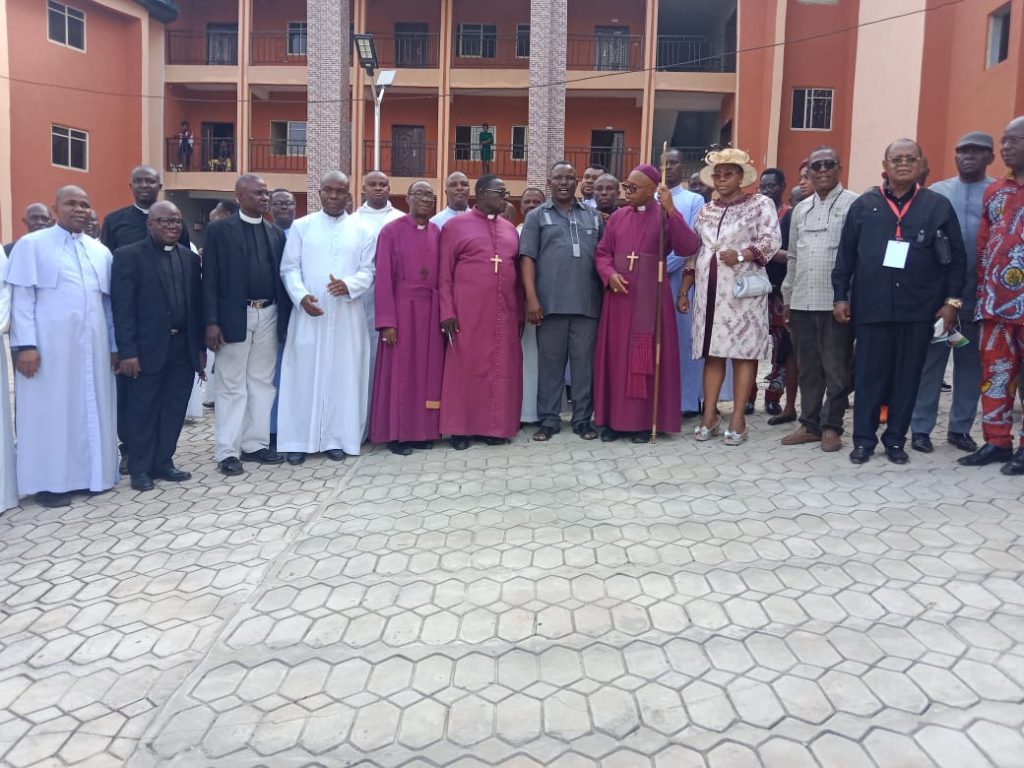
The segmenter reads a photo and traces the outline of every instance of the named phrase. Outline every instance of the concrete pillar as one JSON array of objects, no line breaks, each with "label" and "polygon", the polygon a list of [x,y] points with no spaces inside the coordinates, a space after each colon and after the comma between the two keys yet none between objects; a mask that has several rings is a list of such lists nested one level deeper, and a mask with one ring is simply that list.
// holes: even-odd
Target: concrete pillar
[{"label": "concrete pillar", "polygon": [[567,0],[531,0],[531,32],[529,89],[528,184],[544,188],[549,167],[564,155],[567,36]]},{"label": "concrete pillar", "polygon": [[307,0],[308,39],[307,46],[308,73],[307,142],[307,171],[308,211],[312,212],[319,209],[319,180],[327,171],[351,169],[352,128],[350,114],[350,85],[349,81],[350,51],[349,30],[350,0]]}]

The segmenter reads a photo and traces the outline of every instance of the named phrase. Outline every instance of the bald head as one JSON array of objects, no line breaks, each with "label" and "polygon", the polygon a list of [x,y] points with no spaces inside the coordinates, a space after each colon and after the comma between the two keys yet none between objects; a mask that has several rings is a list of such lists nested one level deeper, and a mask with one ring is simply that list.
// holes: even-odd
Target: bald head
[{"label": "bald head", "polygon": [[347,185],[350,183],[347,175],[339,170],[327,171],[321,178],[320,183],[321,185],[328,183],[343,183]]},{"label": "bald head", "polygon": [[364,177],[362,187],[362,193],[365,203],[371,208],[378,210],[384,209],[389,202],[390,192],[389,178],[382,171],[377,170],[367,173]]},{"label": "bald head", "polygon": [[350,191],[350,184],[348,176],[339,171],[332,171],[327,173],[321,178],[319,195],[322,211],[329,216],[338,217],[345,213],[351,198]]},{"label": "bald head", "polygon": [[469,180],[465,173],[456,171],[449,174],[446,180],[445,187],[445,191],[448,207],[457,211],[463,211],[467,209],[470,195],[470,185]]},{"label": "bald head", "polygon": [[45,204],[36,202],[27,206],[24,216],[22,220],[28,232],[32,232],[52,226],[53,221],[50,215],[49,209]]},{"label": "bald head", "polygon": [[267,184],[260,176],[253,174],[243,174],[236,179],[235,188],[236,198],[241,212],[251,217],[261,217],[269,210],[269,192]]},{"label": "bald head", "polygon": [[132,171],[130,181],[130,187],[134,201],[140,207],[148,210],[157,199],[162,186],[159,172],[153,167],[145,164],[136,166]]},{"label": "bald head", "polygon": [[54,209],[58,225],[70,232],[75,233],[84,232],[89,223],[91,206],[87,193],[80,187],[73,185],[67,185],[57,190]]},{"label": "bald head", "polygon": [[152,238],[161,245],[171,245],[180,239],[184,223],[178,207],[169,201],[162,201],[154,204],[151,209],[147,222],[147,228]]}]

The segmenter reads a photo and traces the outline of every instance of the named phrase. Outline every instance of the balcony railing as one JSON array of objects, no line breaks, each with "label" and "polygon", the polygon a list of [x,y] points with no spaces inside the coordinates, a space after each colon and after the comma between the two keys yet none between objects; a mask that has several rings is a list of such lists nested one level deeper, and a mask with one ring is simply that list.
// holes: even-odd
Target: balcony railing
[{"label": "balcony railing", "polygon": [[[686,175],[689,175],[700,170],[703,166],[708,149],[702,146],[682,146],[673,148],[681,152]],[[651,162],[660,167],[661,159],[661,146],[659,143],[655,148]]]},{"label": "balcony railing", "polygon": [[280,32],[253,32],[251,36],[251,54],[250,58],[253,65],[289,65],[304,66],[307,62],[307,36],[303,33],[282,31]]},{"label": "balcony railing", "polygon": [[[382,142],[380,169],[390,176],[410,178],[433,178],[437,176],[437,144],[412,140],[400,142],[396,145],[391,142]],[[369,169],[374,168],[374,143],[372,139],[364,141],[363,167]],[[405,190],[392,190],[397,194],[404,194]]]},{"label": "balcony railing", "polygon": [[166,62],[173,65],[182,64],[219,65],[236,66],[238,62],[238,33],[226,32],[195,32],[180,30],[168,30],[166,34]]},{"label": "balcony railing", "polygon": [[468,144],[455,143],[449,147],[449,169],[463,172],[472,180],[484,174],[495,174],[505,180],[522,180],[527,178],[527,149],[525,145],[496,145],[491,147],[490,160],[482,160],[482,148],[477,144]]},{"label": "balcony railing", "polygon": [[428,33],[407,33],[401,34],[373,33],[379,65],[383,68],[435,69],[439,66],[439,35]]},{"label": "balcony railing", "polygon": [[735,72],[736,67],[735,52],[728,49],[725,39],[690,35],[686,36],[659,36],[657,52],[657,70],[669,72]]},{"label": "balcony railing", "polygon": [[192,142],[183,141],[176,136],[166,138],[166,171],[217,172],[231,172],[237,169],[233,139],[209,138],[194,138]]},{"label": "balcony railing", "polygon": [[643,35],[623,35],[598,34],[594,35],[567,35],[567,69],[572,70],[603,71],[637,71],[642,69],[644,39]]},{"label": "balcony railing", "polygon": [[619,148],[596,146],[566,146],[564,157],[576,167],[578,173],[582,175],[583,170],[590,165],[600,165],[605,167],[620,180],[624,180],[628,174],[640,161],[640,154],[638,150],[633,148]]},{"label": "balcony railing", "polygon": [[305,173],[307,169],[307,145],[303,143],[290,143],[281,140],[267,139],[249,139],[249,170],[256,172],[295,173]]},{"label": "balcony railing", "polygon": [[459,68],[529,69],[530,40],[528,36],[500,36],[473,34],[456,34],[453,41],[452,54],[452,67]]}]

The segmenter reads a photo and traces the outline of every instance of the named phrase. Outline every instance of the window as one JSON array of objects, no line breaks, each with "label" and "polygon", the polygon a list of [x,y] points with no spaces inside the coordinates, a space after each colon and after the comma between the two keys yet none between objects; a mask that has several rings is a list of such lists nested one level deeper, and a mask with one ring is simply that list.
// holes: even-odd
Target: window
[{"label": "window", "polygon": [[47,6],[48,14],[48,38],[52,41],[74,49],[85,51],[85,15],[82,11],[52,0],[48,0]]},{"label": "window", "polygon": [[527,155],[527,126],[519,125],[512,126],[511,141],[511,160],[525,160]]},{"label": "window", "polygon": [[281,156],[306,156],[306,121],[270,121],[271,154]]},{"label": "window", "polygon": [[530,54],[530,24],[517,24],[516,41],[516,58],[529,58]]},{"label": "window", "polygon": [[291,56],[307,56],[307,23],[294,21],[287,24],[287,54]]},{"label": "window", "polygon": [[496,58],[496,25],[488,24],[458,24],[457,29],[457,52],[459,57]]},{"label": "window", "polygon": [[51,125],[51,160],[53,165],[80,170],[88,170],[88,133],[83,131],[58,125]]},{"label": "window", "polygon": [[1007,59],[1008,55],[1010,27],[1010,16],[1011,4],[1007,3],[989,15],[988,32],[988,40],[986,60],[986,68],[992,67]]},{"label": "window", "polygon": [[797,88],[793,93],[792,119],[791,126],[793,130],[818,130],[827,131],[831,130],[834,89],[814,88]]},{"label": "window", "polygon": [[457,125],[455,128],[455,160],[468,161],[480,161],[480,148],[479,135],[482,130],[482,125]]}]

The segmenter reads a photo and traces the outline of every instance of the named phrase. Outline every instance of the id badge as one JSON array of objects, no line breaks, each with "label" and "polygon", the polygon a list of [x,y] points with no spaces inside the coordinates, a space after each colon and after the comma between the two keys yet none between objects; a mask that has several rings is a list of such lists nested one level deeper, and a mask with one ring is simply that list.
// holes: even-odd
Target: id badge
[{"label": "id badge", "polygon": [[897,269],[904,269],[909,251],[909,247],[910,243],[905,241],[890,240],[887,244],[882,266]]}]

